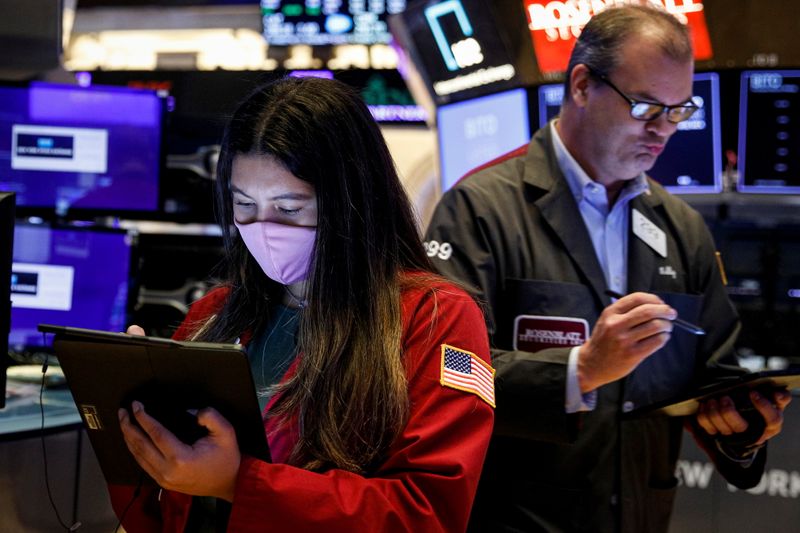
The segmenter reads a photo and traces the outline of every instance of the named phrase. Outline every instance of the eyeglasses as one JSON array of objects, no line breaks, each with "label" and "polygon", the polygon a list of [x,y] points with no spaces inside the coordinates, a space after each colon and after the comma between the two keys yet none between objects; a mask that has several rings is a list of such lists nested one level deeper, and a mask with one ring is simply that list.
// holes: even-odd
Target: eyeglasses
[{"label": "eyeglasses", "polygon": [[669,122],[676,124],[688,120],[700,107],[691,99],[681,104],[669,106],[664,104],[633,99],[625,94],[606,77],[590,69],[590,73],[595,77],[611,88],[618,94],[627,101],[630,106],[630,114],[632,118],[642,121],[648,121],[655,120],[665,112]]}]

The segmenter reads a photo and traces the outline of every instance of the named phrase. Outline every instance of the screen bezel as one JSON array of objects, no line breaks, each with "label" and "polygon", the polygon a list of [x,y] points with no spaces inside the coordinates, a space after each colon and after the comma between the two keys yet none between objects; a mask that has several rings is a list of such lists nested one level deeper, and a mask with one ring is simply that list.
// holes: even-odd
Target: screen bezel
[{"label": "screen bezel", "polygon": [[0,283],[0,408],[5,407],[6,389],[6,370],[9,364],[8,347],[8,342],[10,331],[11,310],[10,293],[11,267],[13,259],[13,242],[15,222],[15,194],[8,192],[0,192],[0,280],[6,280]]}]

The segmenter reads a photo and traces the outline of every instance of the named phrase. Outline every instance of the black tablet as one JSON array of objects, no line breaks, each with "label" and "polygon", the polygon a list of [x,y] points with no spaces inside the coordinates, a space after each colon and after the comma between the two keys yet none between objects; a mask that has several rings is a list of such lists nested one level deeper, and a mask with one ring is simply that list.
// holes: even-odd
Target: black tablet
[{"label": "black tablet", "polygon": [[147,412],[162,423],[184,442],[191,443],[204,435],[206,431],[197,424],[191,411],[207,407],[214,407],[234,426],[241,453],[269,461],[269,453],[260,410],[246,353],[240,345],[192,342],[41,324],[38,330],[55,334],[53,347],[83,421],[104,476],[109,484],[136,485],[144,474],[128,450],[122,436],[117,414],[120,407],[130,408],[131,402],[137,400],[143,403]]},{"label": "black tablet", "polygon": [[756,389],[765,395],[773,390],[783,389],[790,390],[800,388],[800,368],[788,368],[790,369],[754,372],[723,378],[682,395],[636,409],[624,415],[633,418],[657,414],[671,416],[686,416],[694,414],[698,409],[700,402],[716,397],[728,395],[735,399],[742,398],[752,389]]}]

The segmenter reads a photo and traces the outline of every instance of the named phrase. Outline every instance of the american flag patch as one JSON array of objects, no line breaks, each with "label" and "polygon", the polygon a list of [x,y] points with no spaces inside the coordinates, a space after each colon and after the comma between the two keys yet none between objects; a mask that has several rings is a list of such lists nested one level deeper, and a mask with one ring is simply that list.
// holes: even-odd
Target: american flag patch
[{"label": "american flag patch", "polygon": [[494,375],[495,371],[492,367],[470,352],[444,344],[441,344],[442,358],[440,384],[444,386],[475,394],[495,408]]}]

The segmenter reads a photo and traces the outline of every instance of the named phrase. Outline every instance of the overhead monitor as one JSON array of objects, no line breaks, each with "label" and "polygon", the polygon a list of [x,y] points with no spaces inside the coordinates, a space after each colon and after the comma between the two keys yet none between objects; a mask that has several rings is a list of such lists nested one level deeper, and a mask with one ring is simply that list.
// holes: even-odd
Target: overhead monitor
[{"label": "overhead monitor", "polygon": [[376,121],[383,124],[425,124],[427,117],[423,108],[416,104],[402,76],[395,70],[363,69],[346,69],[332,72],[332,77],[347,84],[356,89]]},{"label": "overhead monitor", "polygon": [[164,102],[155,91],[115,87],[58,85],[35,82],[24,86],[0,85],[0,189],[16,192],[19,210],[29,209],[50,210],[62,215],[84,210],[117,214],[121,212],[156,212],[159,207],[159,174],[162,158],[162,118]]},{"label": "overhead monitor", "polygon": [[4,407],[6,392],[6,370],[8,363],[8,343],[11,307],[10,302],[10,287],[12,256],[12,249],[14,233],[15,210],[14,197],[13,193],[0,192],[0,331],[0,408]]},{"label": "overhead monitor", "polygon": [[[694,75],[693,94],[702,107],[687,121],[680,123],[653,167],[647,173],[671,192],[683,194],[700,193],[714,193],[722,190],[722,156],[719,99],[719,76],[715,73],[699,73]],[[557,115],[560,109],[564,88],[563,84],[552,84],[539,87],[539,122],[540,128]]]},{"label": "overhead monitor", "polygon": [[126,231],[94,227],[82,228],[69,227],[61,228],[39,225],[17,224],[14,233],[14,248],[11,281],[11,295],[12,305],[9,347],[15,351],[25,351],[45,347],[45,342],[37,327],[39,323],[45,323],[120,332],[125,330],[130,309],[134,237]]},{"label": "overhead monitor", "polygon": [[524,31],[524,17],[521,4],[514,2],[488,2],[482,0],[411,1],[408,8],[398,16],[391,19],[392,32],[419,72],[432,98],[437,106],[526,85],[535,81],[535,71],[530,42]]},{"label": "overhead monitor", "polygon": [[260,0],[264,38],[270,46],[284,46],[300,44],[319,45],[362,44],[366,45],[388,43],[391,38],[386,19],[389,15],[402,12],[406,7],[406,0]]},{"label": "overhead monitor", "polygon": [[780,70],[776,71],[745,71],[741,75],[738,166],[739,174],[738,191],[750,193],[800,193],[800,70]]},{"label": "overhead monitor", "polygon": [[525,89],[515,89],[510,91],[486,96],[441,107],[437,112],[437,119],[442,192],[447,190],[469,171],[525,144],[530,140],[530,127],[528,115],[528,98]]}]

